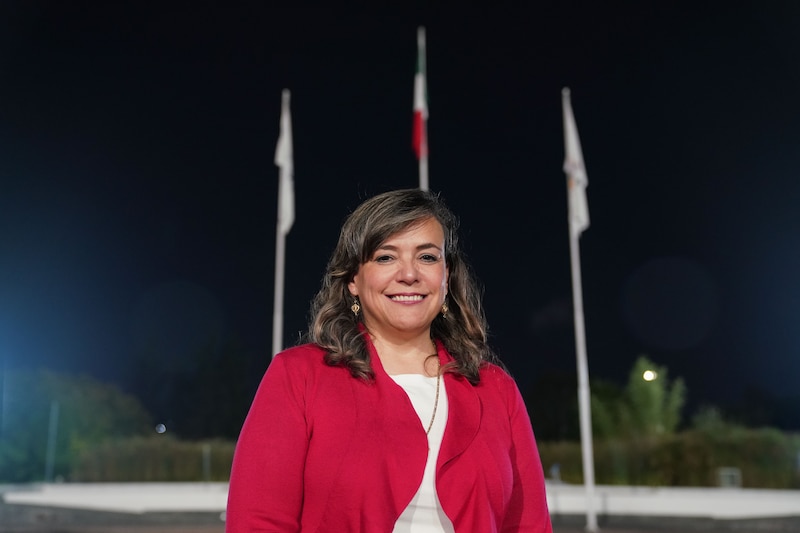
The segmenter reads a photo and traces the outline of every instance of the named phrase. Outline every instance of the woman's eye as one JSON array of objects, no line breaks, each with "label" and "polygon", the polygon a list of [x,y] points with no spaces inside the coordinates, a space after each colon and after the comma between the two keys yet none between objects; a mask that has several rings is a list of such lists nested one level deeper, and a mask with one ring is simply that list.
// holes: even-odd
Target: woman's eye
[{"label": "woman's eye", "polygon": [[380,255],[375,257],[374,261],[379,263],[383,263],[391,261],[392,257],[388,255]]},{"label": "woman's eye", "polygon": [[436,255],[430,254],[425,254],[421,256],[421,260],[424,262],[434,262],[438,261],[438,257]]}]

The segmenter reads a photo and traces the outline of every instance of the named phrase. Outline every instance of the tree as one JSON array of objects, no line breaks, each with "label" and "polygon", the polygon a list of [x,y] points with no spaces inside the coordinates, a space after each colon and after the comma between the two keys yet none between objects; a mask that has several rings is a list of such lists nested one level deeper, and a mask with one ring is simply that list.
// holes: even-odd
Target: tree
[{"label": "tree", "polygon": [[666,367],[658,366],[645,356],[640,356],[636,361],[631,371],[626,391],[628,396],[631,409],[633,425],[632,429],[636,434],[645,435],[671,434],[676,430],[681,420],[681,413],[685,400],[685,385],[682,379],[678,378],[671,386],[668,379],[668,371]]},{"label": "tree", "polygon": [[666,367],[657,365],[642,354],[635,362],[630,372],[628,382],[622,394],[614,395],[612,391],[605,390],[605,395],[593,391],[592,400],[593,422],[595,433],[601,437],[644,437],[675,433],[681,421],[681,412],[685,403],[686,391],[684,382],[680,377],[670,384]]},{"label": "tree", "polygon": [[52,426],[54,439],[52,471],[54,477],[69,478],[72,459],[81,451],[110,438],[147,434],[151,429],[152,420],[139,401],[116,387],[85,376],[74,376],[43,370],[31,371],[7,371],[4,407],[5,413],[0,441],[0,482],[27,482],[45,479],[48,442]]},{"label": "tree", "polygon": [[591,384],[591,407],[593,435],[599,438],[609,438],[617,435],[621,424],[625,426],[630,415],[625,398],[624,390],[616,384],[601,380],[594,380]]}]

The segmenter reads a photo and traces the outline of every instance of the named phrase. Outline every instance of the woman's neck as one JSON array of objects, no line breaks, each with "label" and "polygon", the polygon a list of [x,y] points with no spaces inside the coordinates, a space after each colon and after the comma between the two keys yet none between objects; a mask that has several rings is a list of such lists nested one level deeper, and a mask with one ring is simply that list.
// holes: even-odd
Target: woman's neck
[{"label": "woman's neck", "polygon": [[373,344],[386,373],[390,375],[407,374],[419,374],[431,376],[436,375],[437,359],[429,357],[437,352],[435,344],[427,334],[413,339],[401,340],[372,337]]}]

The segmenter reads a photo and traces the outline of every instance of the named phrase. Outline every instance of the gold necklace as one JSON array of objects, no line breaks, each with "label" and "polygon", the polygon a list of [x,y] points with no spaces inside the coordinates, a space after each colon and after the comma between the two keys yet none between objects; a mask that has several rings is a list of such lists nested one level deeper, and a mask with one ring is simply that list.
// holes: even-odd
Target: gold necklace
[{"label": "gold necklace", "polygon": [[[436,384],[435,399],[432,416],[430,421],[426,430],[426,436],[430,433],[434,422],[438,407],[439,397],[440,392],[441,372],[441,362],[438,356],[438,352],[435,355],[437,359],[437,377]],[[435,341],[434,343],[434,348],[436,348]]]}]

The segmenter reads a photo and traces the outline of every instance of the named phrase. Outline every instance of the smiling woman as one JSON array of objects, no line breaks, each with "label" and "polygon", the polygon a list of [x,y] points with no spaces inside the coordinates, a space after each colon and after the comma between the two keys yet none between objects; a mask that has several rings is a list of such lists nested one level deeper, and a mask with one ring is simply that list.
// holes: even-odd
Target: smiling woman
[{"label": "smiling woman", "polygon": [[551,532],[542,468],[528,414],[514,380],[501,368],[488,344],[478,286],[458,246],[457,220],[437,195],[414,188],[383,193],[365,201],[346,220],[311,310],[311,322],[303,344],[276,354],[263,379],[238,439],[231,475],[226,520],[227,532],[262,530],[340,532],[467,532],[482,531]]},{"label": "smiling woman", "polygon": [[390,374],[411,373],[424,373],[424,354],[430,353],[430,325],[446,304],[448,272],[444,255],[444,232],[440,223],[434,218],[428,218],[391,237],[377,248],[370,260],[363,264],[348,285],[350,292],[363,309],[363,323],[369,333],[386,369]]}]

